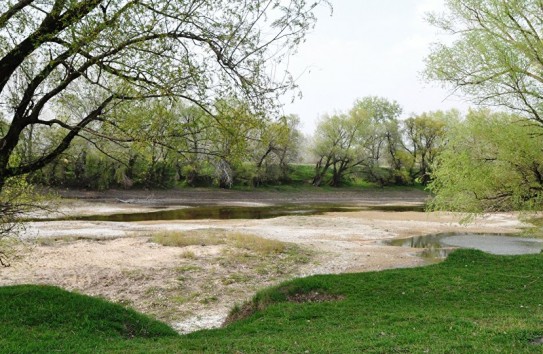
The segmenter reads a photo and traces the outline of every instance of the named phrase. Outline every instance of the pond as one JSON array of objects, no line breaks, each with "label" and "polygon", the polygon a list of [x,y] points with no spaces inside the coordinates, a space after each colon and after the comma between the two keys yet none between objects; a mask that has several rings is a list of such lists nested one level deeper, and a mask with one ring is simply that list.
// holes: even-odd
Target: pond
[{"label": "pond", "polygon": [[504,234],[486,234],[464,233],[446,233],[413,237],[405,239],[400,239],[390,240],[385,243],[389,245],[416,248],[424,248],[423,256],[430,258],[444,258],[456,248],[466,248],[477,249],[488,253],[500,255],[515,255],[540,253],[543,249],[543,239],[518,237]]},{"label": "pond", "polygon": [[265,206],[222,206],[212,205],[208,206],[186,207],[179,209],[166,209],[148,212],[132,213],[123,213],[104,215],[95,215],[53,219],[43,219],[40,221],[61,220],[111,221],[118,222],[153,221],[162,220],[190,220],[213,219],[225,220],[226,219],[261,219],[272,218],[291,215],[319,215],[328,212],[342,212],[368,210],[373,210],[389,212],[423,211],[425,207],[421,205],[407,206],[367,206],[363,207],[357,206],[342,206],[326,204],[319,204],[305,205],[293,204],[291,205]]}]

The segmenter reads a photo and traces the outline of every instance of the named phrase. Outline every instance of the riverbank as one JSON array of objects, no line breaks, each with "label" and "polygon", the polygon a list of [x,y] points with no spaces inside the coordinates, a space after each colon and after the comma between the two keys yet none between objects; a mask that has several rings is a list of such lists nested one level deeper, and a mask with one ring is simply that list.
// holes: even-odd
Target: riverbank
[{"label": "riverbank", "polygon": [[[167,322],[182,333],[219,326],[233,305],[247,300],[259,289],[293,278],[315,274],[356,272],[419,266],[429,262],[421,256],[421,250],[384,245],[383,241],[395,238],[449,232],[516,233],[525,226],[514,213],[501,213],[478,218],[468,225],[459,224],[459,215],[437,213],[360,210],[319,215],[293,215],[267,219],[204,220],[116,222],[67,220],[29,223],[24,236],[28,242],[19,259],[13,260],[11,268],[1,269],[1,285],[28,284],[50,284],[124,304]],[[289,201],[307,205],[321,199],[338,205],[345,196],[345,205],[420,205],[428,195],[418,191],[396,191],[346,192],[342,195],[325,192],[305,195],[284,193],[224,191],[202,191],[201,195],[192,190],[172,193],[161,191],[150,196],[140,192],[123,195],[117,192],[83,194],[81,199],[62,199],[60,209],[64,215],[99,214],[142,211],[199,204],[226,203],[230,205],[277,205]],[[255,237],[286,243],[288,251],[265,255],[234,242],[210,245],[209,236],[231,237]],[[153,236],[160,232],[177,233],[186,238],[195,238],[199,241],[183,247],[164,246],[153,241]]]},{"label": "riverbank", "polygon": [[405,205],[425,203],[431,195],[420,189],[407,187],[371,188],[320,188],[307,186],[288,190],[267,188],[244,190],[209,188],[190,188],[167,190],[117,190],[97,191],[66,189],[57,189],[51,191],[65,199],[74,199],[92,202],[117,203],[153,206],[194,205],[237,205],[244,204],[269,205],[292,204],[331,204],[354,205],[382,205],[386,204]]}]

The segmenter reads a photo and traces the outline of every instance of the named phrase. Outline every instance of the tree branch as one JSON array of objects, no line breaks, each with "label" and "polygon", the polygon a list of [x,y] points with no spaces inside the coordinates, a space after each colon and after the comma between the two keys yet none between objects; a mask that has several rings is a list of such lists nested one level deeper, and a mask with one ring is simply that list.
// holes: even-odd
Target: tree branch
[{"label": "tree branch", "polygon": [[112,95],[102,102],[96,109],[89,113],[86,117],[70,130],[70,132],[66,135],[55,149],[45,156],[31,163],[15,167],[7,167],[5,176],[11,177],[28,173],[41,168],[53,160],[64,151],[68,148],[73,139],[78,136],[79,132],[89,124],[97,119],[102,113],[105,107],[116,97]]},{"label": "tree branch", "polygon": [[0,29],[4,28],[7,24],[10,19],[15,15],[36,0],[20,0],[20,1],[8,9],[7,11],[0,15]]}]

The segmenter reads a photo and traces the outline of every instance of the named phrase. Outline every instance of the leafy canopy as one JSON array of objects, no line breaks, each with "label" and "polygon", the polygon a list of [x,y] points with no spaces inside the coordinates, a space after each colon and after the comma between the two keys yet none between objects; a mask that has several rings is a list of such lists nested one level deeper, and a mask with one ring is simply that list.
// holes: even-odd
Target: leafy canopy
[{"label": "leafy canopy", "polygon": [[[174,97],[192,102],[214,115],[212,104],[222,97],[234,97],[247,102],[253,111],[272,110],[278,96],[294,86],[290,79],[275,81],[269,70],[292,52],[315,22],[313,10],[322,1],[288,0],[194,0],[182,1],[160,0],[8,0],[0,2],[0,108],[9,122],[9,129],[0,135],[0,184],[8,177],[35,171],[51,162],[70,145],[74,138],[81,136],[91,139],[100,133],[104,126],[115,126],[120,118],[109,113],[115,108],[137,100],[161,97]],[[42,145],[30,161],[20,161],[12,156],[25,132],[32,130],[34,137],[42,134],[51,127],[60,127],[62,132],[54,144]],[[67,116],[57,116],[58,104],[72,107]]]},{"label": "leafy canopy", "polygon": [[429,79],[441,81],[444,85],[466,94],[479,104],[496,105],[516,111],[526,117],[543,124],[543,77],[541,73],[543,66],[543,8],[540,0],[446,0],[447,11],[442,15],[434,14],[429,17],[430,23],[450,34],[452,42],[436,44],[427,60],[426,74]]},{"label": "leafy canopy", "polygon": [[539,136],[534,136],[534,123],[521,119],[516,115],[501,113],[493,113],[488,110],[474,110],[469,112],[465,120],[457,122],[448,133],[448,142],[438,158],[432,175],[433,181],[429,187],[436,196],[431,205],[432,209],[471,212],[484,212],[514,210],[540,210],[543,204],[543,142]]}]

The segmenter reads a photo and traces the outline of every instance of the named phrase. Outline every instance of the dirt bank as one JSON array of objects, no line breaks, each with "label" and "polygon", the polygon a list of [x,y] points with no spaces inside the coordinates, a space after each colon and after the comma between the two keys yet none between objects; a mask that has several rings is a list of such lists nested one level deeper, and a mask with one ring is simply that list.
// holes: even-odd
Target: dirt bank
[{"label": "dirt bank", "polygon": [[423,191],[411,188],[381,189],[377,188],[359,189],[340,189],[336,190],[313,188],[297,191],[287,191],[253,190],[249,191],[229,190],[214,188],[189,188],[191,189],[168,190],[110,190],[106,191],[66,190],[61,189],[52,191],[64,198],[82,200],[89,202],[120,203],[153,206],[202,205],[218,204],[233,205],[245,204],[264,205],[291,204],[322,204],[326,203],[348,205],[385,205],[389,204],[400,205],[418,204],[423,203],[428,199],[429,194]]}]

